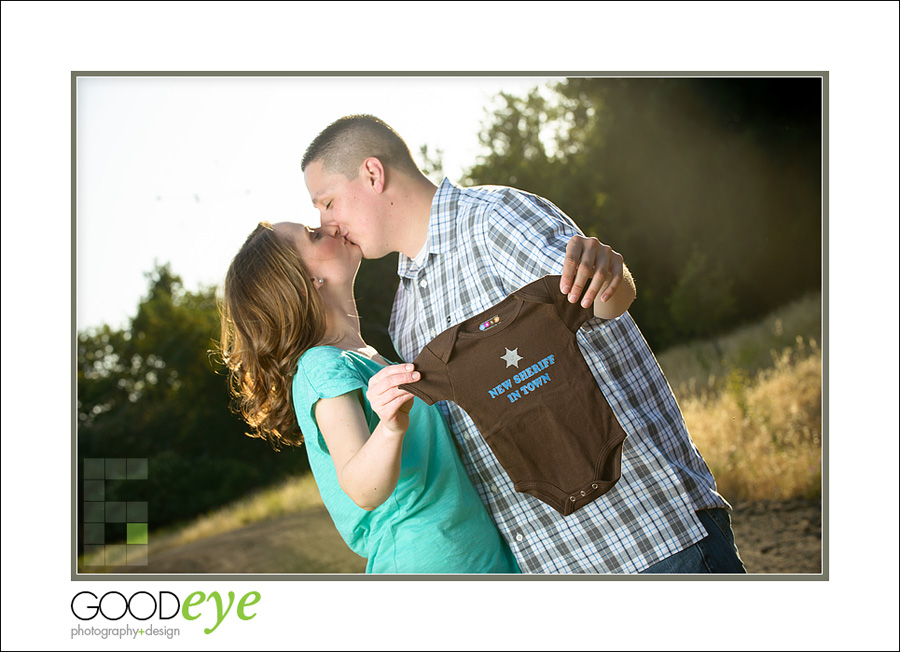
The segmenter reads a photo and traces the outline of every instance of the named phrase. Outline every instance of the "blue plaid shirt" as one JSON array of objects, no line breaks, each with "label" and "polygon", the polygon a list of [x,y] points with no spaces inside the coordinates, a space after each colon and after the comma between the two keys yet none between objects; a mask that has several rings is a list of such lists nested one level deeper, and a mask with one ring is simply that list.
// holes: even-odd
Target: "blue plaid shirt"
[{"label": "blue plaid shirt", "polygon": [[[566,517],[530,495],[518,492],[468,415],[452,401],[439,403],[454,433],[465,468],[524,573],[637,573],[706,536],[694,510],[731,506],[717,493],[714,479],[690,437],[675,398],[655,358],[628,312],[613,320],[590,319],[577,334],[578,343],[595,378],[628,436],[623,449],[621,479],[611,491]],[[401,254],[398,271],[400,282],[389,328],[396,350],[407,361],[413,360],[424,346],[443,330],[491,307],[515,290],[547,274],[561,274],[567,241],[580,231],[572,220],[546,199],[507,187],[458,188],[445,179],[433,199],[423,266]]]}]

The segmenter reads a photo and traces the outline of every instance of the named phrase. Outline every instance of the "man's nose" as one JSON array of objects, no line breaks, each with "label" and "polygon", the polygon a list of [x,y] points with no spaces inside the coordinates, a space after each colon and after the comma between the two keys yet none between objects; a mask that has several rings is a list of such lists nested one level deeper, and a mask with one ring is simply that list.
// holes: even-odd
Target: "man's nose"
[{"label": "man's nose", "polygon": [[338,225],[330,221],[326,221],[323,217],[323,221],[321,229],[323,233],[331,237],[336,237],[340,236],[340,229]]}]

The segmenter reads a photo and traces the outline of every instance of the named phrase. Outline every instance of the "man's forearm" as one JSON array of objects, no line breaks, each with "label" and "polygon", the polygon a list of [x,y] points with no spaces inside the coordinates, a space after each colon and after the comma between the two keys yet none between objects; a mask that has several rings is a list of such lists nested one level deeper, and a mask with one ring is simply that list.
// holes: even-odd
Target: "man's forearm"
[{"label": "man's forearm", "polygon": [[[633,278],[627,266],[623,266],[622,280],[618,285],[613,295],[605,302],[600,299],[596,299],[593,304],[594,316],[604,319],[613,319],[623,314],[627,311],[633,302],[636,296],[636,290]],[[600,296],[603,296],[604,288],[600,291]]]}]

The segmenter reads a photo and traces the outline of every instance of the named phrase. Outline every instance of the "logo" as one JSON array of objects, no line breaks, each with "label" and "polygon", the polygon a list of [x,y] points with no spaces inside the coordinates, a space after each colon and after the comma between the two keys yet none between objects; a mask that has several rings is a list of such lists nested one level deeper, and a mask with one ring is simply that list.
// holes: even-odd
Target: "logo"
[{"label": "logo", "polygon": [[[107,501],[106,483],[110,480],[148,480],[148,460],[144,458],[85,458],[83,466],[83,537],[84,565],[89,566],[119,565],[146,566],[148,562],[148,503],[144,501]],[[119,532],[117,542],[108,541],[108,528]]]},{"label": "logo", "polygon": [[[123,618],[126,614],[138,620],[145,621],[158,614],[161,620],[173,619],[180,609],[181,603],[176,595],[168,591],[160,591],[157,598],[145,591],[139,591],[127,598],[121,593],[117,591],[110,591],[99,597],[90,591],[82,591],[73,598],[71,608],[73,615],[80,620],[85,621],[94,619],[98,614],[107,620],[115,621]],[[164,596],[172,596],[164,602]],[[173,609],[172,600],[175,604]]]},{"label": "logo", "polygon": [[[129,597],[118,591],[110,591],[98,596],[91,591],[81,591],[74,596],[71,603],[72,614],[81,621],[91,621],[98,617],[110,621],[118,621],[127,616],[142,622],[147,621],[155,616],[162,621],[171,620],[180,615],[184,620],[191,621],[197,620],[206,613],[211,615],[205,620],[213,626],[204,628],[204,634],[211,634],[221,625],[228,615],[233,613],[238,619],[245,621],[253,619],[257,614],[247,610],[261,600],[261,594],[256,591],[247,592],[235,605],[235,593],[229,590],[227,603],[217,590],[210,592],[208,596],[202,591],[191,592],[183,602],[171,591],[160,591],[155,595],[145,591],[137,591]],[[180,634],[180,630],[169,627],[159,628],[142,624],[139,629],[118,626],[113,630],[101,627],[83,628],[79,625],[71,630],[71,636],[96,635],[106,638],[111,635],[120,638],[127,636],[134,638],[138,635],[165,635],[169,638]],[[211,622],[214,614],[215,622]]]}]

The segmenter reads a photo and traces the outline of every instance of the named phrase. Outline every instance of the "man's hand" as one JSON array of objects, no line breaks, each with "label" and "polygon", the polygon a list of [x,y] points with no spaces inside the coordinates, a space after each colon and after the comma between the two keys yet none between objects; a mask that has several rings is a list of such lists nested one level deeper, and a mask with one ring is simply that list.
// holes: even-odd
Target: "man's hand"
[{"label": "man's hand", "polygon": [[[591,306],[598,294],[602,293],[600,300],[605,303],[612,298],[622,281],[624,273],[624,261],[621,255],[595,238],[588,238],[577,235],[571,238],[567,245],[560,286],[561,293],[567,293],[570,302],[575,304],[581,296],[582,306],[586,308]],[[585,287],[590,279],[590,284],[584,292]]]}]

